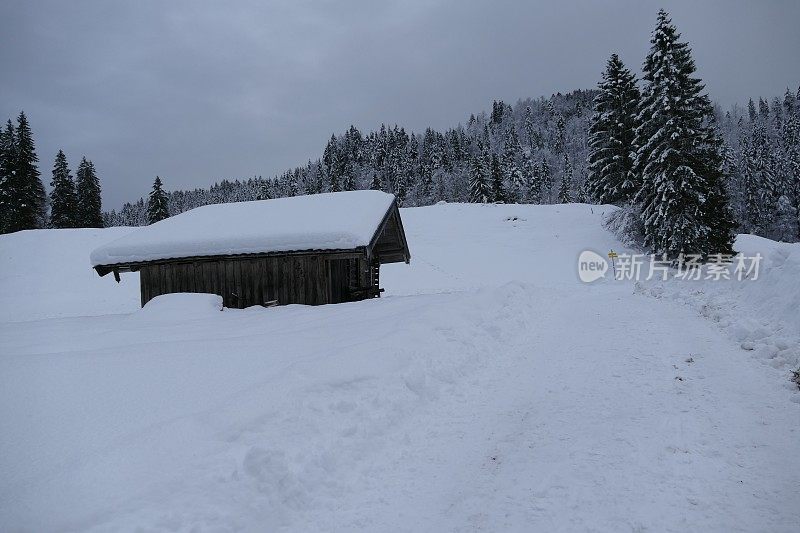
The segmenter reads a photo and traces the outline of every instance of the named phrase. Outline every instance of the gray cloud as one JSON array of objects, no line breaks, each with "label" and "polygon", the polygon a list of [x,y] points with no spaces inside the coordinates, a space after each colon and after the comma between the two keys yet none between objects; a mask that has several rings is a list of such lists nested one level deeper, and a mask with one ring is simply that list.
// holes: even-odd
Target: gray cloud
[{"label": "gray cloud", "polygon": [[[112,208],[146,193],[156,173],[165,178],[167,188],[202,187],[224,177],[268,176],[319,155],[330,133],[343,131],[351,122],[364,129],[397,122],[412,130],[453,125],[499,98],[509,101],[594,86],[609,54],[616,51],[631,68],[639,69],[660,4],[640,1],[518,2],[411,1],[163,2],[49,1],[4,2],[0,8],[0,118],[12,117],[24,108],[34,127],[43,174],[47,179],[55,152],[63,147],[74,168],[83,153],[94,160],[103,180],[105,205]],[[800,83],[796,52],[800,47],[800,2],[768,1],[665,2],[684,38],[691,42],[700,73],[713,99],[726,106],[750,97],[776,95]]]}]

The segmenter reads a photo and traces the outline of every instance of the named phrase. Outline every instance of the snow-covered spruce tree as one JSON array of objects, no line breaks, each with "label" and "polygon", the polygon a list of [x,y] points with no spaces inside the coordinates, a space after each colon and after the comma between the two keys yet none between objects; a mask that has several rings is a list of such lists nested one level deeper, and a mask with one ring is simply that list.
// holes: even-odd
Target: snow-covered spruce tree
[{"label": "snow-covered spruce tree", "polygon": [[640,187],[640,181],[633,169],[634,158],[636,150],[634,144],[640,93],[636,85],[636,78],[623,64],[617,54],[613,54],[607,63],[606,69],[598,86],[599,92],[594,101],[594,112],[589,131],[589,170],[586,185],[587,192],[592,199],[602,204],[624,205],[631,202]]},{"label": "snow-covered spruce tree", "polygon": [[0,233],[8,233],[7,224],[9,224],[12,212],[12,187],[14,184],[14,175],[16,152],[14,126],[9,119],[4,130],[0,130]]},{"label": "snow-covered spruce tree", "polygon": [[575,201],[578,203],[590,203],[590,196],[587,189],[587,182],[585,178],[582,178],[576,188],[576,192]]},{"label": "snow-covered spruce tree", "polygon": [[552,200],[553,178],[551,170],[546,158],[543,155],[540,164],[538,167],[541,187],[540,187],[542,198],[542,203],[547,204],[551,204]]},{"label": "snow-covered spruce tree", "polygon": [[168,206],[168,199],[166,194],[162,187],[162,180],[157,176],[154,181],[153,187],[150,193],[147,205],[147,215],[148,225],[165,219],[169,217]]},{"label": "snow-covered spruce tree", "polygon": [[[734,253],[733,246],[737,224],[733,216],[728,188],[730,179],[723,171],[724,165],[724,142],[717,130],[715,116],[712,110],[708,116],[704,142],[700,152],[699,167],[707,177],[708,190],[703,210],[706,225],[708,229],[705,243],[706,257],[712,254],[730,254]],[[711,104],[706,96],[709,108]]]},{"label": "snow-covered spruce tree", "polygon": [[373,172],[372,178],[370,182],[370,189],[373,190],[382,190],[382,186],[381,181],[377,172]]},{"label": "snow-covered spruce tree", "polygon": [[310,194],[316,194],[324,191],[324,173],[321,162],[318,160],[316,163],[308,162],[307,169],[307,189]]},{"label": "snow-covered spruce tree", "polygon": [[791,242],[800,239],[800,108],[800,104],[792,93],[787,89],[785,93],[783,102],[785,118],[781,131],[781,143],[783,150],[783,163],[782,167],[783,183],[783,193],[789,205],[784,207],[784,211],[795,214],[794,221],[794,232],[792,232],[790,223],[783,240]]},{"label": "snow-covered spruce tree", "polygon": [[356,189],[355,173],[352,161],[347,161],[343,166],[343,171],[341,180],[341,184],[342,190],[347,191],[352,191]]},{"label": "snow-covered spruce tree", "polygon": [[444,153],[439,141],[438,134],[432,128],[427,128],[421,138],[419,149],[413,135],[412,134],[409,153],[409,158],[413,161],[415,154],[420,160],[419,169],[417,173],[420,175],[420,191],[425,195],[429,195],[433,187],[434,178],[438,172],[440,172],[444,164]]},{"label": "snow-covered spruce tree", "polygon": [[740,231],[744,233],[752,233],[757,221],[757,214],[759,210],[757,201],[758,195],[757,186],[753,180],[751,174],[747,171],[749,147],[749,141],[746,136],[742,136],[736,156],[736,161],[729,168],[732,179],[732,191],[736,196],[736,218],[739,223]]},{"label": "snow-covered spruce tree", "polygon": [[526,190],[525,196],[526,202],[534,204],[542,204],[542,191],[541,174],[539,169],[529,154],[524,155],[524,163],[523,167],[524,171]]},{"label": "snow-covered spruce tree", "polygon": [[561,182],[558,193],[558,202],[563,204],[572,202],[571,192],[573,177],[573,170],[571,162],[568,155],[565,152],[564,157],[564,165]]},{"label": "snow-covered spruce tree", "polygon": [[529,153],[532,153],[535,149],[539,148],[538,137],[536,129],[531,106],[526,106],[523,124],[524,129],[528,146]]},{"label": "snow-covered spruce tree", "polygon": [[50,200],[50,226],[54,228],[72,228],[77,227],[77,200],[75,188],[75,184],[71,175],[66,157],[61,149],[56,156],[52,173]]},{"label": "snow-covered spruce tree", "polygon": [[558,113],[556,120],[556,128],[555,137],[553,145],[553,153],[559,155],[565,151],[566,145],[566,125],[564,117],[561,113]]},{"label": "snow-covered spruce tree", "polygon": [[396,174],[394,189],[394,192],[398,205],[402,207],[406,199],[408,193],[409,187],[408,188],[409,180],[407,174],[404,172],[400,172]]},{"label": "snow-covered spruce tree", "polygon": [[27,229],[42,228],[46,222],[46,196],[37,165],[38,161],[30,127],[24,112],[20,112],[13,138],[13,169],[6,184],[7,190],[6,206],[8,207],[4,231],[11,232]]},{"label": "snow-covered spruce tree", "polygon": [[519,166],[518,161],[522,152],[522,148],[516,131],[512,123],[509,127],[505,135],[501,165],[502,173],[505,177],[508,183],[507,192],[507,201],[510,203],[518,203],[522,201],[525,191],[525,182],[523,173]]},{"label": "snow-covered spruce tree", "polygon": [[781,195],[777,201],[775,211],[774,220],[770,234],[770,238],[774,240],[786,242],[792,242],[795,240],[797,231],[796,227],[797,219],[797,213],[788,196],[789,195]]},{"label": "snow-covered spruce tree", "polygon": [[286,196],[292,197],[298,195],[300,192],[300,177],[299,168],[294,171],[287,172],[284,182],[284,187]]},{"label": "snow-covered spruce tree", "polygon": [[796,231],[794,235],[791,239],[786,239],[790,242],[796,242],[800,241],[800,172],[795,172],[787,193],[787,197],[795,214],[795,225]]},{"label": "snow-covered spruce tree", "polygon": [[491,159],[491,179],[492,201],[498,203],[505,203],[507,200],[507,194],[505,188],[502,170],[499,158],[496,154],[492,154]]},{"label": "snow-covered spruce tree", "polygon": [[486,149],[481,146],[478,153],[471,158],[470,165],[470,201],[474,203],[488,203],[492,201],[493,197],[488,175],[489,173],[485,163],[485,159],[482,152]]},{"label": "snow-covered spruce tree", "polygon": [[323,156],[323,161],[325,165],[328,179],[328,190],[331,192],[337,192],[341,190],[340,182],[341,172],[341,164],[337,140],[334,134],[332,135],[325,148]]},{"label": "snow-covered spruce tree", "polygon": [[409,192],[415,188],[413,170],[409,162],[408,150],[409,138],[402,127],[395,134],[395,152],[392,163],[393,170],[392,173],[395,177],[395,181],[394,192],[397,199],[398,205],[403,206],[407,198]]},{"label": "snow-covered spruce tree", "polygon": [[758,118],[752,125],[752,134],[745,146],[743,174],[744,176],[746,201],[745,210],[747,230],[753,233],[764,234],[772,223],[774,206],[778,195],[777,185],[773,171],[772,155],[769,146],[766,131]]},{"label": "snow-covered spruce tree", "polygon": [[259,186],[256,199],[259,200],[267,200],[271,199],[275,197],[274,193],[272,180],[268,179],[262,182]]},{"label": "snow-covered spruce tree", "polygon": [[725,177],[722,173],[722,158],[721,141],[713,126],[713,110],[700,79],[694,77],[695,67],[689,46],[678,40],[680,36],[665,11],[659,10],[657,25],[651,37],[651,48],[643,67],[645,85],[642,95],[635,143],[638,148],[634,166],[642,178],[642,186],[634,200],[640,204],[646,244],[654,253],[676,258],[681,254],[703,254],[732,253],[733,225],[725,188]]},{"label": "snow-covered spruce tree", "polygon": [[76,173],[76,223],[78,227],[95,228],[99,228],[103,227],[103,222],[101,200],[101,191],[98,177],[97,177],[95,168],[92,162],[83,157]]}]

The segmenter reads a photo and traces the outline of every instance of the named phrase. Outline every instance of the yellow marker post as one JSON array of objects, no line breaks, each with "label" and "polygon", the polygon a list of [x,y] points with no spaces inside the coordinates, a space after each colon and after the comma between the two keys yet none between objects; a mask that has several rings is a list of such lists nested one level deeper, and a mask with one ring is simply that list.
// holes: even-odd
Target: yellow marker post
[{"label": "yellow marker post", "polygon": [[614,259],[618,257],[618,254],[612,250],[610,250],[608,254],[607,254],[612,263],[612,268],[614,276],[614,279],[616,279],[616,274],[615,263]]}]

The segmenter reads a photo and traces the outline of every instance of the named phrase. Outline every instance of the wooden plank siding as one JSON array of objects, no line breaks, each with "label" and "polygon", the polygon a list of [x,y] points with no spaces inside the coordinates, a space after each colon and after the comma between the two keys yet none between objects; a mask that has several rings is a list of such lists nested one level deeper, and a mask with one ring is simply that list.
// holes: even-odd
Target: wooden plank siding
[{"label": "wooden plank siding", "polygon": [[369,264],[365,254],[342,257],[340,253],[327,258],[325,254],[252,257],[218,259],[214,258],[144,264],[140,268],[141,304],[145,305],[151,299],[162,294],[186,292],[218,294],[223,297],[223,306],[231,308],[244,308],[277,300],[278,304],[302,304],[315,305],[346,302],[376,296],[377,282],[378,263]]}]

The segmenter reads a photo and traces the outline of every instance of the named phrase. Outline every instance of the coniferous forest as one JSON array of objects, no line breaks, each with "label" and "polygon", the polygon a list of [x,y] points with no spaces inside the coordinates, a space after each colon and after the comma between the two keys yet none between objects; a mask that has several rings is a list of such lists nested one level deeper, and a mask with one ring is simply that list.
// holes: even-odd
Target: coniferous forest
[{"label": "coniferous forest", "polygon": [[0,135],[0,197],[2,232],[39,227],[64,227],[142,225],[203,205],[357,189],[378,189],[395,194],[402,206],[423,206],[440,202],[493,202],[545,204],[571,202],[610,203],[635,211],[642,224],[646,248],[672,256],[683,253],[730,253],[733,232],[751,233],[782,241],[800,241],[800,88],[762,97],[724,110],[711,102],[692,59],[690,50],[664,11],[660,11],[640,81],[615,53],[610,56],[597,88],[508,103],[494,100],[490,110],[471,114],[464,123],[443,131],[407,132],[401,125],[384,125],[365,133],[354,126],[330,137],[318,158],[271,178],[225,179],[206,189],[164,191],[159,177],[150,196],[100,214],[100,185],[92,163],[84,158],[73,181],[64,153],[56,155],[49,199],[45,194],[39,174],[31,129],[23,112],[14,126],[10,120]]},{"label": "coniferous forest", "polygon": [[50,228],[94,228],[104,227],[100,183],[93,162],[83,157],[73,178],[66,155],[60,149],[54,159],[50,195],[46,194],[38,166],[39,160],[36,150],[31,127],[24,112],[20,112],[15,124],[9,119],[0,134],[0,234],[29,229]]}]

